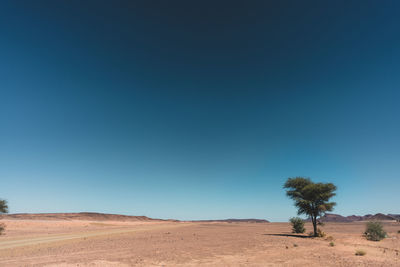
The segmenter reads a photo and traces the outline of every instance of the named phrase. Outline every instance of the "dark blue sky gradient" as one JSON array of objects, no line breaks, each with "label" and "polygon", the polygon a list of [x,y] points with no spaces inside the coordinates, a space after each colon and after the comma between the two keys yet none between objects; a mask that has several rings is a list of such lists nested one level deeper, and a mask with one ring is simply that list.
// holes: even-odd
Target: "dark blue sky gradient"
[{"label": "dark blue sky gradient", "polygon": [[49,212],[92,211],[141,215],[165,218],[198,219],[258,217],[277,221],[296,215],[291,201],[285,197],[282,185],[290,176],[308,176],[317,181],[332,181],[339,187],[335,212],[345,215],[384,212],[399,213],[400,161],[400,91],[400,2],[388,1],[199,1],[2,1],[0,11],[0,196],[9,200],[11,212]]}]

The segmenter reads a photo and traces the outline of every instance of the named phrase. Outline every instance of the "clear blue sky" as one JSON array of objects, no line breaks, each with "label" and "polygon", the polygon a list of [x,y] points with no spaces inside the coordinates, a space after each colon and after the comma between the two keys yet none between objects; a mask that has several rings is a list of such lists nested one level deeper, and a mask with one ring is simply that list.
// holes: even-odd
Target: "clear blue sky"
[{"label": "clear blue sky", "polygon": [[332,182],[338,186],[335,212],[344,215],[374,213],[400,213],[400,72],[400,1],[228,1],[1,1],[0,14],[0,197],[8,200],[11,212],[71,212],[90,211],[182,219],[265,218],[274,221],[285,221],[296,213],[291,200],[286,198],[282,185],[290,176],[308,176],[315,181]]}]

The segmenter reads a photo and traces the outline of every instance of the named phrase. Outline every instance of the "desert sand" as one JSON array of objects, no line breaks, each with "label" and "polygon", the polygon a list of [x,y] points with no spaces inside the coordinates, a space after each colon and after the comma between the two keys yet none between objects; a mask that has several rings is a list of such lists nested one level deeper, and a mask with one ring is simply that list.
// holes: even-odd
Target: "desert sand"
[{"label": "desert sand", "polygon": [[[400,236],[397,232],[400,228],[400,224],[395,222],[383,223],[389,237],[379,242],[367,241],[362,236],[365,226],[365,222],[341,223],[327,223],[322,229],[328,236],[324,238],[313,238],[292,234],[289,223],[250,223],[202,222],[182,222],[147,220],[96,220],[54,219],[50,220],[9,218],[0,220],[7,227],[4,235],[0,236],[0,266],[400,266]],[[355,256],[357,248],[366,251],[366,256]],[[332,248],[329,244],[332,239],[335,244]],[[311,231],[311,225],[307,224],[307,231]]]}]

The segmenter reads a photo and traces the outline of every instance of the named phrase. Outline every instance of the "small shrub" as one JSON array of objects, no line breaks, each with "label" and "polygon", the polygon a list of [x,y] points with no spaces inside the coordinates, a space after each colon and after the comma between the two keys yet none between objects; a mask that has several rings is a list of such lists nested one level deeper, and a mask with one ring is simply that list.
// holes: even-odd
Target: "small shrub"
[{"label": "small shrub", "polygon": [[397,233],[400,234],[400,230],[398,230]]},{"label": "small shrub", "polygon": [[334,247],[335,245],[335,243],[334,242],[331,242],[330,241],[329,246]]},{"label": "small shrub", "polygon": [[362,250],[357,250],[355,253],[356,256],[362,256],[366,255],[366,252]]},{"label": "small shrub", "polygon": [[335,239],[331,236],[327,236],[326,239],[328,241],[332,241]]},{"label": "small shrub", "polygon": [[324,233],[319,227],[317,230],[317,237],[325,237],[326,235],[325,231]]},{"label": "small shrub", "polygon": [[304,233],[305,231],[304,225],[304,221],[300,218],[299,217],[295,217],[290,219],[290,223],[292,224],[292,232],[295,233]]},{"label": "small shrub", "polygon": [[309,232],[308,235],[308,236],[312,237],[325,237],[326,235],[326,233],[322,231],[322,230],[318,228],[317,231],[317,236],[314,236],[314,233],[313,232]]},{"label": "small shrub", "polygon": [[298,247],[298,245],[297,244],[293,244],[294,247]]},{"label": "small shrub", "polygon": [[0,224],[0,235],[2,235],[5,229],[5,224],[1,223]]},{"label": "small shrub", "polygon": [[387,235],[383,228],[382,224],[379,222],[372,222],[372,221],[367,223],[366,230],[364,233],[364,237],[365,236],[367,240],[375,241],[379,241],[387,237]]}]

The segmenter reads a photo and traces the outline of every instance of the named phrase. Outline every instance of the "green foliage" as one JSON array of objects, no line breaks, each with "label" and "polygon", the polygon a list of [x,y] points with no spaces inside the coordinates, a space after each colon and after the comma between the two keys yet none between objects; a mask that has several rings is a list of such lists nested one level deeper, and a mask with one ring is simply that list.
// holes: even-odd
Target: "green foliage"
[{"label": "green foliage", "polygon": [[302,219],[298,217],[295,217],[290,219],[290,223],[292,224],[292,232],[295,233],[303,233],[307,230],[304,227],[304,223],[303,219]]},{"label": "green foliage", "polygon": [[335,195],[336,187],[333,183],[314,183],[309,178],[297,177],[294,178],[289,178],[284,185],[284,188],[288,190],[286,190],[286,194],[289,198],[293,199],[299,215],[304,214],[308,215],[311,219],[313,224],[314,232],[314,236],[318,236],[317,229],[317,218],[325,214],[325,212],[333,210],[333,207],[337,204],[334,202],[329,202],[329,199]]},{"label": "green foliage", "polygon": [[364,233],[366,239],[373,241],[379,241],[387,237],[387,233],[383,230],[383,226],[380,222],[376,221],[370,221],[372,222],[368,222],[366,226],[366,230]]},{"label": "green foliage", "polygon": [[366,255],[366,252],[363,250],[357,250],[355,253],[356,256],[362,256]]},{"label": "green foliage", "polygon": [[8,213],[8,208],[7,201],[5,200],[0,199],[0,213]]},{"label": "green foliage", "polygon": [[[8,208],[7,201],[5,200],[0,199],[0,214],[3,213],[8,213]],[[5,228],[5,224],[0,223],[0,235],[4,232]]]},{"label": "green foliage", "polygon": [[298,247],[298,245],[297,244],[293,244],[294,247]]},{"label": "green foliage", "polygon": [[334,242],[331,242],[330,241],[329,246],[334,247],[335,245],[335,243]]}]

